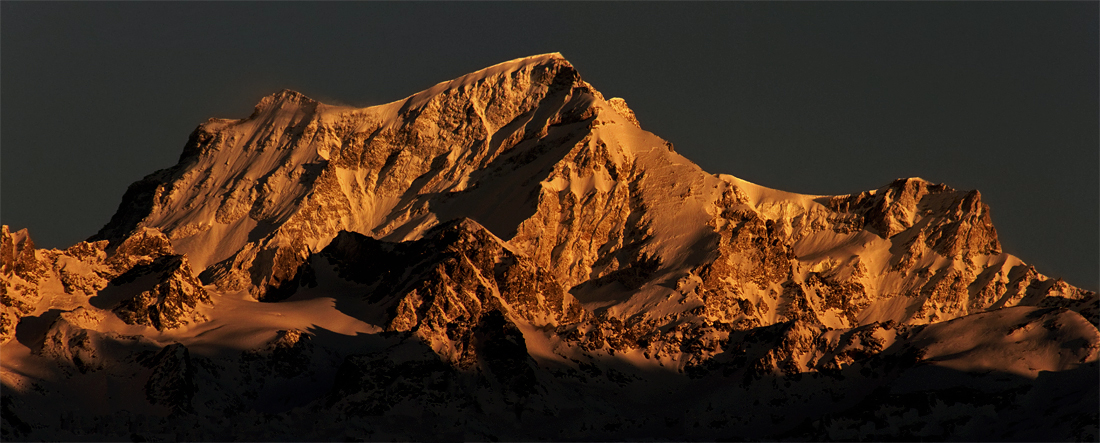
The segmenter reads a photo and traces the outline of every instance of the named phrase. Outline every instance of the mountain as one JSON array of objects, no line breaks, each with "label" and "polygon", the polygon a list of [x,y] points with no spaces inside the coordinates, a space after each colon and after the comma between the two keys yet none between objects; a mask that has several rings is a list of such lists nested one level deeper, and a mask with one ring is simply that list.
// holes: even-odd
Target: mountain
[{"label": "mountain", "polygon": [[838,196],[801,195],[765,188],[728,175],[707,173],[642,126],[623,99],[603,97],[558,53],[504,62],[382,106],[357,108],[326,105],[289,90],[264,97],[248,119],[209,119],[192,133],[177,164],[131,184],[114,216],[96,235],[63,251],[35,249],[27,231],[2,230],[3,438],[10,439],[156,438],[215,439],[556,439],[1097,439],[1099,296],[1046,276],[1001,250],[990,212],[977,191],[964,192],[917,178],[898,179],[876,190]]}]

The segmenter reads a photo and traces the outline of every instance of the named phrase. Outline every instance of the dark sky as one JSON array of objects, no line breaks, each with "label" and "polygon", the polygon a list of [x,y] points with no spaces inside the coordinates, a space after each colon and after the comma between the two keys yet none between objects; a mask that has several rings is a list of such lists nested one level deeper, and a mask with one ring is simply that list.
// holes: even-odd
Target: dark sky
[{"label": "dark sky", "polygon": [[1100,285],[1100,96],[1098,2],[709,3],[23,3],[0,2],[0,120],[2,223],[28,229],[40,247],[65,247],[90,235],[109,220],[128,184],[157,169],[174,164],[190,132],[207,117],[246,118],[260,97],[287,87],[326,102],[364,106],[397,100],[434,84],[511,58],[561,51],[601,93],[626,98],[646,129],[668,140],[707,171],[727,173],[773,188],[812,194],[843,194],[878,188],[899,177],[918,176],[963,190],[979,189],[990,207],[1005,250],[1035,265],[1042,272],[1095,291]]}]

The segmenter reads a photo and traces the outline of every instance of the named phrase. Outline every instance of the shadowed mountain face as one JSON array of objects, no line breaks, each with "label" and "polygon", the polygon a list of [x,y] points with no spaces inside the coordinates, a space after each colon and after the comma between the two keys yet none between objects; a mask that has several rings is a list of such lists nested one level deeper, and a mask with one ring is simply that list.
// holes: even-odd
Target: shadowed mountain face
[{"label": "shadowed mountain face", "polygon": [[605,99],[558,53],[513,60],[443,83],[395,103],[362,109],[324,105],[289,90],[264,98],[246,120],[209,120],[193,132],[176,166],[153,173],[130,187],[112,220],[92,238],[66,250],[36,250],[26,231],[3,230],[0,338],[3,344],[4,439],[148,438],[169,432],[186,439],[604,439],[1020,439],[1097,439],[1098,295],[1048,278],[1001,249],[990,213],[977,191],[964,192],[917,178],[899,179],[876,190],[835,197],[794,194],[703,171],[662,139],[643,130],[624,99]]}]

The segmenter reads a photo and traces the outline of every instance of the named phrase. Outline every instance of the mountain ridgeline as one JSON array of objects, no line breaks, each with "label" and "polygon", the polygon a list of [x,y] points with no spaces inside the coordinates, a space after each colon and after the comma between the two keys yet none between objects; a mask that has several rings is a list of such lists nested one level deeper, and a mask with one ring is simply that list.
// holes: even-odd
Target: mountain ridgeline
[{"label": "mountain ridgeline", "polygon": [[[623,99],[603,97],[558,53],[512,60],[435,86],[397,102],[368,108],[332,107],[287,89],[262,99],[248,119],[209,119],[192,133],[177,164],[131,184],[111,221],[88,240],[64,250],[36,250],[27,231],[3,229],[0,340],[3,344],[3,439],[176,435],[188,439],[611,439],[1090,439],[1099,437],[1097,408],[1100,304],[1097,294],[1042,275],[1018,258],[1003,252],[982,195],[911,177],[895,180],[875,190],[840,196],[801,195],[770,189],[728,175],[707,173],[643,127]],[[86,386],[103,386],[111,395],[93,394]]]}]

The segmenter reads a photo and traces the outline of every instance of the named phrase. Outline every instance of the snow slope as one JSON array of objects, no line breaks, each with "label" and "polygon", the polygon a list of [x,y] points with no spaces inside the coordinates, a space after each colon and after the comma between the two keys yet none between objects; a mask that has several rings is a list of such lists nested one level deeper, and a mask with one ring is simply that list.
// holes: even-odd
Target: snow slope
[{"label": "snow slope", "polygon": [[[27,232],[3,228],[1,329],[4,438],[81,439],[176,433],[187,439],[285,438],[308,439],[725,439],[979,438],[994,427],[1013,439],[1044,428],[1060,439],[1096,438],[1096,412],[1088,394],[1066,388],[1095,374],[1100,339],[1097,294],[1048,278],[1001,249],[987,208],[977,191],[964,192],[917,178],[899,179],[875,190],[840,196],[801,195],[767,188],[727,175],[706,173],[640,124],[623,99],[605,99],[558,53],[503,62],[388,104],[363,109],[325,105],[290,90],[264,97],[247,119],[210,119],[193,132],[177,164],[132,184],[111,221],[91,239],[64,250],[35,250]],[[1052,411],[1059,419],[1046,423],[1037,410]]]}]

